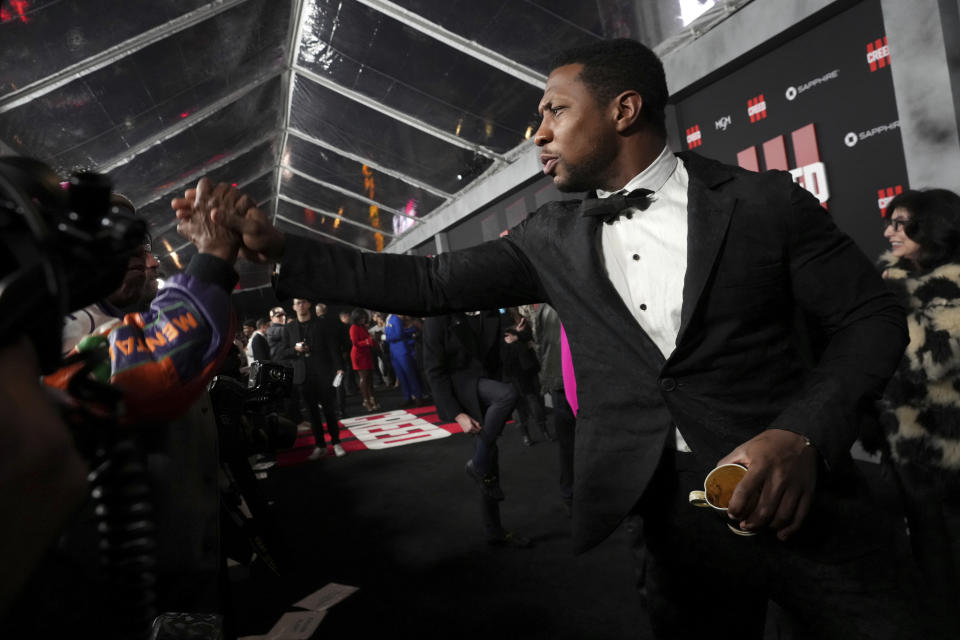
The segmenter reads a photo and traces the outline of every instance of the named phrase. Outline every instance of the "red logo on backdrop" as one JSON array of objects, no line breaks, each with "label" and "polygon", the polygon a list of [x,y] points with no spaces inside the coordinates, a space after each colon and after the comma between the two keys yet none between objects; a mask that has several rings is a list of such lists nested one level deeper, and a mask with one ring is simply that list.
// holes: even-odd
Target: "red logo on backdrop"
[{"label": "red logo on backdrop", "polygon": [[881,212],[881,216],[885,218],[887,214],[887,207],[892,199],[903,192],[903,188],[901,184],[896,186],[878,190],[878,206]]},{"label": "red logo on backdrop", "polygon": [[702,135],[698,124],[686,129],[686,140],[688,144],[688,148],[691,149],[702,145]]},{"label": "red logo on backdrop", "polygon": [[874,41],[866,45],[866,58],[871,72],[874,72],[891,64],[890,61],[889,49],[886,35],[882,38]]},{"label": "red logo on backdrop", "polygon": [[[821,163],[815,125],[811,123],[792,132],[791,136],[794,152],[795,168],[789,169],[784,135],[780,135],[763,143],[762,148],[766,170],[784,170],[790,173],[794,181],[814,195],[825,209],[829,198],[829,190],[826,176],[825,165]],[[760,171],[760,159],[756,146],[751,146],[739,152],[737,156],[739,166],[752,171]]]},{"label": "red logo on backdrop", "polygon": [[766,118],[767,114],[766,112],[767,108],[763,93],[747,101],[747,112],[751,123]]},{"label": "red logo on backdrop", "polygon": [[7,3],[13,11],[8,10],[5,6],[0,6],[0,23],[10,22],[17,20],[23,23],[27,23],[31,20],[27,17],[27,12],[30,8],[30,3],[26,0],[10,0]]}]

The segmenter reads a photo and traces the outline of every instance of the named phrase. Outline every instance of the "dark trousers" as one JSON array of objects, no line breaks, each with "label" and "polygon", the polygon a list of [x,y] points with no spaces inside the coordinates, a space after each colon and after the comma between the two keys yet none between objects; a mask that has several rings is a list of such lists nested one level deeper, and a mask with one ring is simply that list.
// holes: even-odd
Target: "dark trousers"
[{"label": "dark trousers", "polygon": [[923,608],[923,618],[930,621],[937,638],[960,638],[960,497],[956,490],[948,491],[910,473],[891,461],[884,460],[885,471],[895,479],[902,501],[909,532],[910,547],[921,577],[920,591]]},{"label": "dark trousers", "polygon": [[516,410],[523,435],[529,436],[529,430],[531,423],[536,424],[541,433],[546,437],[549,435],[546,430],[546,414],[542,396],[539,392],[524,393],[520,394],[518,389],[519,398],[516,406]]},{"label": "dark trousers", "polygon": [[[830,639],[884,639],[921,637],[917,620],[911,617],[910,597],[898,583],[897,559],[891,539],[889,546],[878,542],[883,536],[865,541],[858,551],[832,557],[817,557],[817,549],[779,540],[769,531],[750,537],[737,536],[727,529],[723,514],[708,508],[695,508],[688,504],[689,490],[703,487],[704,470],[693,462],[693,455],[667,451],[634,515],[628,518],[627,530],[635,536],[634,553],[640,563],[641,592],[656,638],[712,638],[763,639],[767,600],[774,601],[781,616],[776,624],[785,633],[779,637]],[[813,526],[833,525],[838,536],[848,533],[845,522],[822,522]]]},{"label": "dark trousers", "polygon": [[556,390],[550,391],[553,409],[553,422],[554,430],[558,443],[558,448],[560,475],[560,491],[562,499],[570,505],[573,495],[575,424],[576,420],[566,398],[563,388]]},{"label": "dark trousers", "polygon": [[517,401],[518,395],[512,384],[485,378],[478,379],[477,390],[481,405],[484,412],[482,428],[476,438],[475,449],[473,459],[474,468],[482,475],[498,475],[497,441]]},{"label": "dark trousers", "polygon": [[304,383],[296,386],[300,397],[307,410],[317,447],[326,447],[320,410],[318,404],[322,405],[327,431],[330,437],[331,444],[338,444],[340,440],[336,406],[337,398],[335,388],[330,385],[329,381],[321,382],[319,378],[312,376],[308,376]]}]

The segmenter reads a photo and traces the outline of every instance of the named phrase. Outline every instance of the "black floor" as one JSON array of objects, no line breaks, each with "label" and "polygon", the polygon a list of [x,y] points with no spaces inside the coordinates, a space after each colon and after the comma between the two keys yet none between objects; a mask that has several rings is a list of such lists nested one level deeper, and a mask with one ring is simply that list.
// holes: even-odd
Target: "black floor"
[{"label": "black floor", "polygon": [[[532,549],[494,548],[484,542],[477,488],[462,471],[472,447],[471,437],[458,433],[447,438],[383,450],[369,450],[270,471],[262,486],[272,500],[284,542],[282,553],[291,558],[284,578],[274,579],[255,566],[252,573],[233,582],[239,635],[263,634],[296,601],[330,582],[357,586],[361,590],[329,611],[315,638],[365,638],[398,633],[421,637],[488,638],[492,632],[503,638],[647,639],[650,633],[639,606],[625,540],[617,535],[589,553],[575,557],[570,550],[569,522],[558,494],[557,445],[545,441],[523,448],[518,430],[510,424],[501,440],[501,483],[508,497],[502,505],[503,525],[535,540]],[[385,409],[396,408],[402,400],[397,393],[380,390],[377,395]],[[358,410],[356,398],[350,408]]]}]

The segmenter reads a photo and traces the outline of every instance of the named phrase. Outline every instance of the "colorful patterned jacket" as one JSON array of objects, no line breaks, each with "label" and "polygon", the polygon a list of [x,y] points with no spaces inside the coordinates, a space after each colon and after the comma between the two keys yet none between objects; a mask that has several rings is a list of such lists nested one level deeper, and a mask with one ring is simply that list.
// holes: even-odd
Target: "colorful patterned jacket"
[{"label": "colorful patterned jacket", "polygon": [[[208,254],[197,254],[184,273],[173,275],[163,286],[147,312],[129,314],[97,327],[94,333],[104,336],[109,344],[111,384],[125,392],[125,422],[166,422],[184,413],[201,394],[228,354],[235,324],[229,297],[239,277],[229,263]],[[45,383],[64,390],[81,365],[70,365],[45,378]]]}]

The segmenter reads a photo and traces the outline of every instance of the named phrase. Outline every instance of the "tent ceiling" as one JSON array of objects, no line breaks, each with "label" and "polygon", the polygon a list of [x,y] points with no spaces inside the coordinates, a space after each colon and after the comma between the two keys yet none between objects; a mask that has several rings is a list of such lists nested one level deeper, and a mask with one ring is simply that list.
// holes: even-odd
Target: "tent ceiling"
[{"label": "tent ceiling", "polygon": [[[370,250],[381,250],[485,174],[503,167],[517,146],[525,143],[538,121],[536,109],[551,56],[556,50],[622,34],[655,44],[679,30],[682,5],[709,6],[702,0],[592,0],[154,0],[146,3],[115,0],[0,0],[0,141],[14,152],[43,159],[64,174],[84,167],[109,173],[118,189],[132,199],[148,222],[165,272],[180,270],[195,250],[175,233],[168,200],[204,175],[241,186],[270,210],[283,230]],[[253,288],[269,282],[264,268],[243,264],[240,288]]]}]

